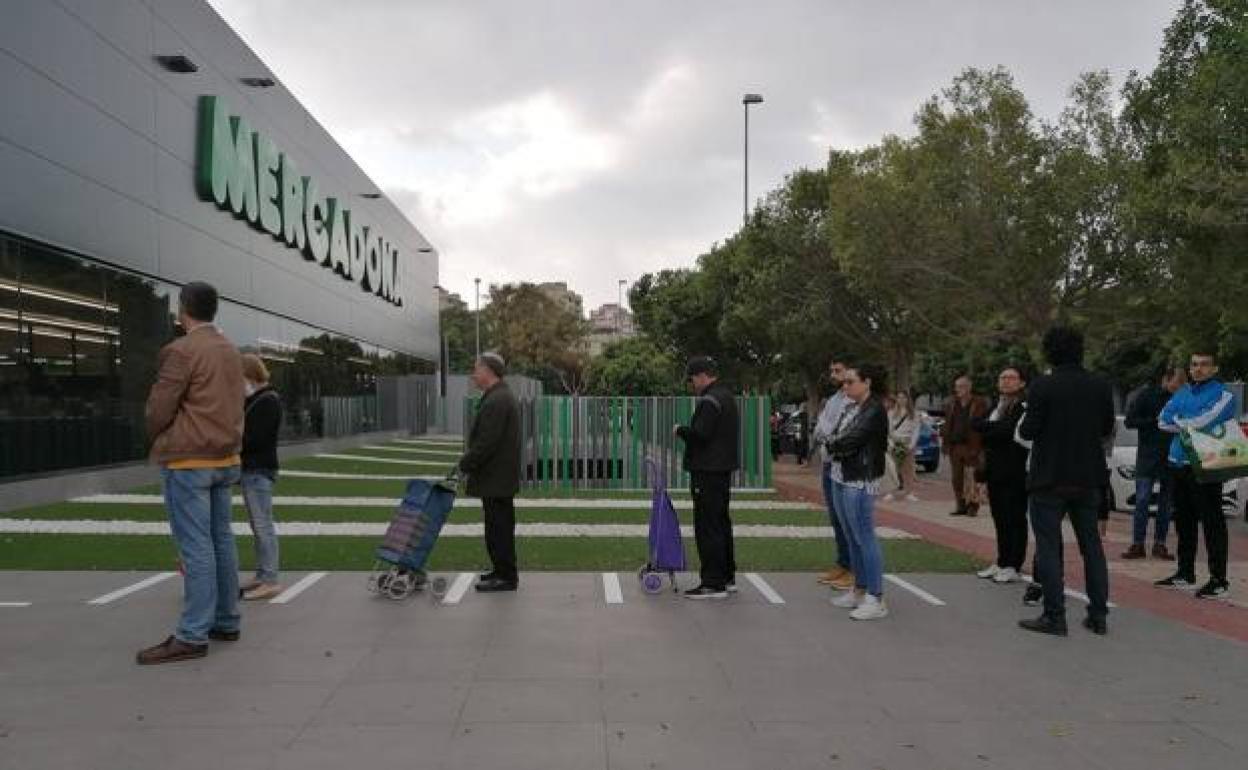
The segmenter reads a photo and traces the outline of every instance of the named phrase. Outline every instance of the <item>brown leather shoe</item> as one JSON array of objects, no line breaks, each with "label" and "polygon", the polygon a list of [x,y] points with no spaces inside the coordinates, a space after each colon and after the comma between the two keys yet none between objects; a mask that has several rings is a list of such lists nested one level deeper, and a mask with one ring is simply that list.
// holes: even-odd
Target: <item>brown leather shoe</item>
[{"label": "brown leather shoe", "polygon": [[140,651],[136,656],[136,663],[140,665],[155,665],[194,659],[206,657],[208,650],[208,644],[189,644],[182,641],[173,636],[169,636],[165,641],[152,647]]},{"label": "brown leather shoe", "polygon": [[1147,554],[1143,545],[1141,544],[1132,544],[1126,551],[1121,554],[1121,558],[1125,560],[1136,560],[1145,558]]},{"label": "brown leather shoe", "polygon": [[824,585],[830,585],[834,582],[842,579],[849,572],[844,567],[837,566],[820,575],[817,579],[817,582]]},{"label": "brown leather shoe", "polygon": [[1169,551],[1164,543],[1155,543],[1152,549],[1152,554],[1153,558],[1169,561],[1175,561],[1175,556]]}]

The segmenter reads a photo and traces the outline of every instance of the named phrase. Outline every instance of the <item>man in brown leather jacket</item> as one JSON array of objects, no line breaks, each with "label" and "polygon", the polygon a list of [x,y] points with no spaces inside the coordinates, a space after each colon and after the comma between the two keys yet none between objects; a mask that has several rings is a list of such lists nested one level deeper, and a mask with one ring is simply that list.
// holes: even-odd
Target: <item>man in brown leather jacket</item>
[{"label": "man in brown leather jacket", "polygon": [[137,654],[137,662],[143,666],[203,657],[208,651],[208,640],[233,641],[239,638],[237,553],[230,521],[231,487],[239,481],[243,418],[244,383],[239,350],[212,324],[218,309],[218,292],[206,283],[192,282],[180,291],[178,320],[186,334],[160,350],[157,379],[150,392],[146,407],[147,433],[152,440],[151,459],[160,464],[171,529],[183,565],[185,586],[183,611],[175,633],[162,642]]},{"label": "man in brown leather jacket", "polygon": [[951,516],[977,516],[979,503],[976,493],[968,496],[967,489],[974,490],[974,472],[982,465],[982,438],[972,427],[974,420],[987,416],[990,408],[986,399],[973,393],[972,379],[964,375],[955,380],[954,395],[944,402],[944,423],[941,429],[941,451],[949,457],[951,464],[953,488],[957,505]]}]

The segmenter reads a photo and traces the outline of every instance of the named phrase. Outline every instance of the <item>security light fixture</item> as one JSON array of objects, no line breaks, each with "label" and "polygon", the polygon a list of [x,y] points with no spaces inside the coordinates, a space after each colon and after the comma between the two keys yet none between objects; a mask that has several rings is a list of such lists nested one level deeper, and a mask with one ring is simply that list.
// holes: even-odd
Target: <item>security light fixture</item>
[{"label": "security light fixture", "polygon": [[430,253],[434,250],[430,247],[422,247],[418,249],[419,253]]},{"label": "security light fixture", "polygon": [[380,193],[376,192],[368,192],[366,193],[361,193],[360,196],[361,197],[372,200],[378,199],[382,197]]},{"label": "security light fixture", "polygon": [[242,77],[239,82],[250,87],[261,88],[268,88],[276,85],[276,81],[269,77]]},{"label": "security light fixture", "polygon": [[158,55],[153,58],[167,71],[183,74],[198,72],[198,66],[186,56],[182,54],[169,54],[167,55]]},{"label": "security light fixture", "polygon": [[743,95],[742,104],[759,104],[764,102],[763,95],[748,93]]}]

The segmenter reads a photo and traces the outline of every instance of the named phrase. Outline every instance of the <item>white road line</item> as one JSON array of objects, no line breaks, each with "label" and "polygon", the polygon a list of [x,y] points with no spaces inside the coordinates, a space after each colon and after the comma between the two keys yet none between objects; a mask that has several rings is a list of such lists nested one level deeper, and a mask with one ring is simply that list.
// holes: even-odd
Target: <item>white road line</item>
[{"label": "white road line", "polygon": [[[514,503],[516,508],[532,509],[583,510],[650,510],[652,502],[645,498],[594,499],[575,498],[517,498]],[[398,504],[398,497],[380,496],[284,495],[278,494],[271,499],[274,505],[280,507],[320,507],[393,508]],[[117,493],[104,493],[73,498],[69,502],[99,505],[163,506],[165,502],[163,496],[155,494]],[[787,511],[811,512],[819,509],[807,503],[771,500],[741,501],[737,508],[742,510],[776,512]],[[457,508],[482,508],[482,499],[473,497],[458,497],[455,502]],[[677,499],[672,502],[678,511],[693,510],[692,500]],[[888,527],[878,527],[877,532],[895,533],[901,531]],[[243,505],[243,496],[232,496],[232,505]],[[825,527],[827,537],[831,535],[831,527]]]},{"label": "white road line", "polygon": [[884,577],[887,581],[913,594],[929,604],[936,606],[946,606],[945,602],[932,594],[897,576],[893,574],[885,574]]},{"label": "white road line", "polygon": [[20,608],[27,607],[31,606],[32,602],[0,602],[0,608]]},{"label": "white road line", "polygon": [[378,445],[363,445],[358,448],[373,451],[378,451],[398,453],[413,455],[432,455],[436,457],[441,457],[458,458],[462,457],[462,453],[458,452],[448,452],[430,449],[411,447],[398,447]]},{"label": "white road line", "polygon": [[623,604],[623,597],[618,574],[614,572],[603,572],[602,577],[605,599],[607,604]]},{"label": "white road line", "polygon": [[431,466],[448,467],[454,463],[446,462],[436,462],[432,461],[426,462],[415,459],[410,460],[387,457],[380,457],[368,455],[359,455],[327,453],[313,455],[313,457],[371,463],[393,464],[411,466]]},{"label": "white road line", "polygon": [[441,602],[445,605],[457,605],[461,601],[476,577],[475,573],[467,572],[459,574]]},{"label": "white road line", "polygon": [[307,575],[296,583],[268,602],[274,604],[288,604],[305,591],[320,580],[327,576],[328,572],[315,572]]},{"label": "white road line", "polygon": [[[1067,597],[1077,599],[1087,604],[1090,604],[1090,599],[1086,594],[1070,588],[1066,588],[1064,592]],[[1020,577],[1025,581],[1031,583],[1035,582],[1033,577],[1025,573],[1020,573]],[[1116,604],[1112,602],[1107,602],[1107,608],[1117,608]]]},{"label": "white road line", "polygon": [[152,576],[136,583],[98,597],[87,602],[90,605],[104,605],[162,582],[175,576],[176,572],[164,572]]},{"label": "white road line", "polygon": [[290,470],[283,468],[280,473],[282,478],[290,477],[347,480],[403,481],[408,481],[414,479],[419,479],[432,482],[442,480],[444,476],[438,476],[367,474],[351,474],[311,471]]},{"label": "white road line", "polygon": [[785,600],[757,573],[750,572],[745,574],[746,579],[772,604],[785,604]]}]

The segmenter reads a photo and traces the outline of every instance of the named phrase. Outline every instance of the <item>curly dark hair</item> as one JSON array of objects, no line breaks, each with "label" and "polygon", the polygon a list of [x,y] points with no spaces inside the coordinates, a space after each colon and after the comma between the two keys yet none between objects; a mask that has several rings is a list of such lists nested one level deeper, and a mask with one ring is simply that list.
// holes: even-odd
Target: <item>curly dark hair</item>
[{"label": "curly dark hair", "polygon": [[1051,366],[1076,365],[1083,363],[1084,349],[1084,335],[1078,330],[1069,326],[1058,325],[1050,328],[1045,334],[1042,341],[1042,347],[1046,359]]}]

